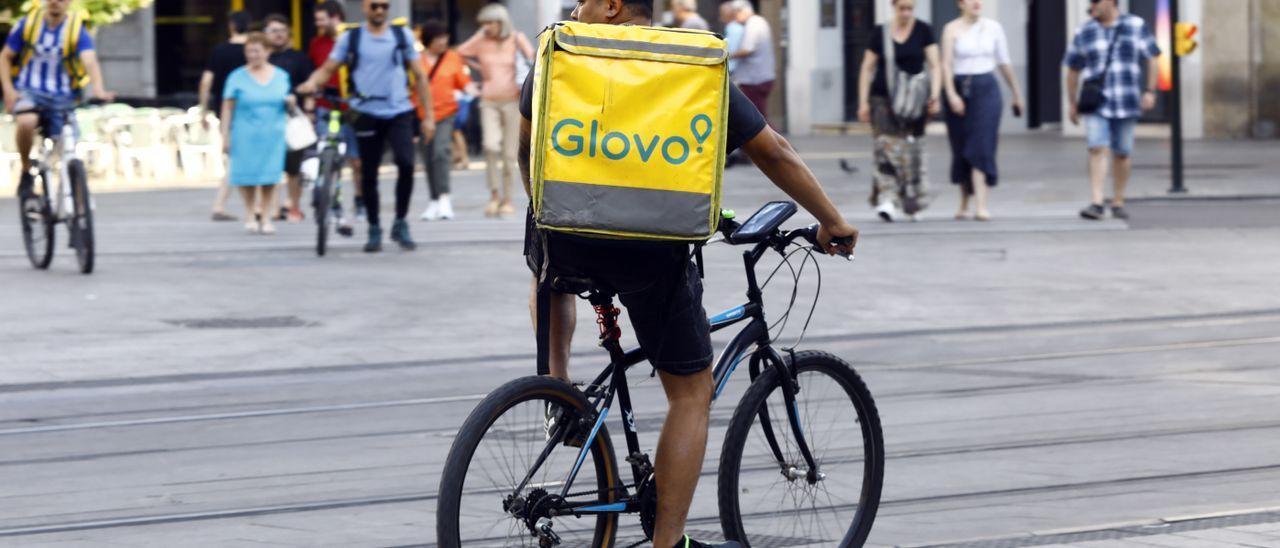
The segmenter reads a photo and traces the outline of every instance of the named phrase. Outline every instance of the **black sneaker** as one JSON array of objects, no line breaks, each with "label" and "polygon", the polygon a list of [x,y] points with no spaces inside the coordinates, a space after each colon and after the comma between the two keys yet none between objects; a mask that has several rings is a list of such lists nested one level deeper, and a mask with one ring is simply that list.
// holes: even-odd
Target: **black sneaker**
[{"label": "black sneaker", "polygon": [[1085,219],[1092,220],[1100,220],[1105,216],[1106,211],[1102,205],[1096,204],[1091,204],[1080,212],[1080,216]]},{"label": "black sneaker", "polygon": [[391,240],[397,242],[403,250],[409,251],[417,249],[417,245],[412,239],[407,222],[403,219],[397,219],[393,224],[390,236]]},{"label": "black sneaker", "polygon": [[1126,209],[1122,206],[1111,206],[1111,214],[1113,218],[1121,220],[1128,220],[1130,217]]},{"label": "black sneaker", "polygon": [[33,175],[28,172],[22,172],[17,189],[17,197],[20,201],[24,201],[33,195],[34,179]]},{"label": "black sneaker", "polygon": [[367,253],[373,253],[382,251],[382,228],[376,225],[370,225],[368,232],[368,239],[363,249]]},{"label": "black sneaker", "polygon": [[727,541],[721,544],[713,544],[696,541],[691,539],[686,535],[683,540],[677,542],[674,548],[741,548],[741,544],[735,541]]}]

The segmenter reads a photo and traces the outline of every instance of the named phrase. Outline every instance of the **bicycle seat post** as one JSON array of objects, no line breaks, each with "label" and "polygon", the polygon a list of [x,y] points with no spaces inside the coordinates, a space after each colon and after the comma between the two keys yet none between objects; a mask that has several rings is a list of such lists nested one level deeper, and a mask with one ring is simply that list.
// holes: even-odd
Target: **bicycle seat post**
[{"label": "bicycle seat post", "polygon": [[592,290],[588,298],[597,314],[597,321],[600,331],[600,345],[610,351],[615,358],[623,353],[619,341],[621,337],[621,329],[617,321],[622,311],[614,305],[612,294]]}]

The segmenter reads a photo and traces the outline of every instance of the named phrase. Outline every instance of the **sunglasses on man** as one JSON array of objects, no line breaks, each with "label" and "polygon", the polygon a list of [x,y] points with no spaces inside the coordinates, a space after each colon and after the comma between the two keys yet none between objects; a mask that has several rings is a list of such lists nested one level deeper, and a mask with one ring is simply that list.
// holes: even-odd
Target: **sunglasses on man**
[{"label": "sunglasses on man", "polygon": [[390,10],[391,4],[387,2],[375,2],[370,4],[370,11],[385,11]]}]

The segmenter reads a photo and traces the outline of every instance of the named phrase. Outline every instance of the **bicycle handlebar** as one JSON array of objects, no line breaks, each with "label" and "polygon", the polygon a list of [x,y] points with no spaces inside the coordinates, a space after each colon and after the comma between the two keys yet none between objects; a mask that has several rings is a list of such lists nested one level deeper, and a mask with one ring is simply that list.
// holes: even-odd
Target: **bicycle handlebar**
[{"label": "bicycle handlebar", "polygon": [[11,114],[17,116],[23,114],[47,112],[69,113],[75,111],[81,107],[86,106],[104,106],[112,102],[97,97],[82,101],[70,107],[64,108],[54,108],[36,105],[26,109],[17,110]]},{"label": "bicycle handlebar", "polygon": [[[780,250],[787,247],[798,239],[803,239],[810,244],[815,251],[825,254],[829,251],[821,248],[817,238],[820,225],[815,223],[808,226],[787,231],[776,228],[772,234],[756,245],[773,247]],[[735,220],[723,217],[717,230],[724,236],[724,241],[733,245],[745,245],[745,243],[733,243],[731,235],[742,225]],[[852,236],[832,238],[831,243],[844,246],[849,246],[855,243]],[[841,253],[839,255],[846,258],[851,258],[851,254]]]}]

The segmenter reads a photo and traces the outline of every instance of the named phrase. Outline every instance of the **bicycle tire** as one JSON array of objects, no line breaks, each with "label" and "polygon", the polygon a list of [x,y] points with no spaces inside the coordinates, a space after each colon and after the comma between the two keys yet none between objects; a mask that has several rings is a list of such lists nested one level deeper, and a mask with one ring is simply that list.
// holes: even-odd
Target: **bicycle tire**
[{"label": "bicycle tire", "polygon": [[[567,383],[550,377],[525,377],[507,383],[490,393],[472,412],[459,431],[447,458],[438,493],[437,520],[437,545],[442,548],[458,548],[462,546],[460,512],[468,471],[483,437],[503,414],[522,403],[539,400],[552,402],[582,412],[591,407],[585,395]],[[620,490],[616,461],[613,446],[606,427],[602,425],[590,452],[596,479],[596,492],[604,494],[601,502],[614,502]],[[598,548],[612,548],[616,539],[618,514],[597,515],[591,546]],[[503,498],[500,491],[493,494],[493,503],[500,508]],[[477,541],[468,540],[467,548],[475,545]],[[566,448],[576,456],[578,449]],[[531,538],[526,527],[523,536]],[[514,517],[509,523],[516,523],[523,527]]]},{"label": "bicycle tire", "polygon": [[316,251],[318,256],[323,257],[327,254],[327,244],[330,231],[329,218],[333,193],[333,187],[336,177],[337,170],[335,166],[337,161],[335,149],[327,149],[321,154],[319,170],[319,183],[313,188],[313,200],[314,214],[317,225],[317,232]]},{"label": "bicycle tire", "polygon": [[77,261],[82,274],[91,274],[95,268],[96,252],[93,211],[86,170],[82,161],[77,158],[67,163],[67,171],[73,195],[73,210],[68,222],[68,228],[76,251]]},{"label": "bicycle tire", "polygon": [[[884,455],[883,437],[877,409],[866,385],[848,363],[830,353],[807,351],[794,354],[799,376],[806,378],[806,374],[818,374],[843,389],[856,411],[863,444],[861,489],[853,519],[841,538],[808,539],[813,543],[834,541],[840,547],[858,547],[864,544],[871,530],[878,508],[883,481]],[[811,509],[816,513],[827,509],[816,507],[819,496],[825,493],[827,502],[832,502],[830,489],[821,494],[816,487],[811,495],[815,504],[807,507],[802,493],[791,493],[791,497],[783,496],[769,497],[772,490],[757,494],[741,485],[743,456],[750,434],[773,392],[782,388],[777,368],[767,368],[747,391],[732,417],[724,442],[721,458],[718,495],[723,532],[726,538],[750,547],[750,537],[744,517],[750,519],[753,532],[765,530],[769,521],[765,516],[744,516],[740,495],[758,497],[762,500],[781,500],[780,505],[790,500],[803,509]],[[763,539],[779,536],[805,536],[795,530],[805,522],[798,509],[794,517],[772,513],[768,516],[789,526],[790,535],[783,531],[771,531],[754,534]],[[835,461],[825,460],[827,447],[813,444],[819,435],[805,436],[819,465]],[[836,521],[823,516],[811,518],[813,525],[825,528],[825,524]],[[804,489],[805,479],[788,481],[789,489]],[[764,466],[764,473],[778,475],[779,469],[767,470],[778,465],[775,461]],[[796,395],[798,405],[807,405],[805,398],[807,390],[803,389]],[[836,504],[829,506],[834,514]],[[820,468],[829,471],[832,467]]]},{"label": "bicycle tire", "polygon": [[[19,200],[18,204],[25,250],[33,267],[38,270],[44,270],[48,269],[53,259],[55,246],[55,233],[49,199],[48,185],[46,180],[43,176],[38,179],[43,194],[37,195],[37,200]],[[28,210],[28,201],[33,207]]]}]

